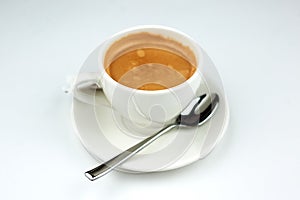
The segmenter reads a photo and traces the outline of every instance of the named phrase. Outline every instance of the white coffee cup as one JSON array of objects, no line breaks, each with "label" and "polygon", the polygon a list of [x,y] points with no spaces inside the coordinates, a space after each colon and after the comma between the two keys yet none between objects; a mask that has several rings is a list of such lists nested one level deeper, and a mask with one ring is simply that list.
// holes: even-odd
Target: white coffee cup
[{"label": "white coffee cup", "polygon": [[[203,54],[201,49],[193,39],[187,35],[175,29],[163,26],[155,25],[147,25],[143,26],[138,26],[124,30],[108,38],[101,46],[99,50],[97,71],[96,80],[97,84],[101,86],[105,95],[113,109],[118,112],[121,116],[133,122],[146,127],[150,123],[164,124],[176,118],[185,107],[195,98],[201,82],[201,73],[199,69],[202,67]],[[171,49],[181,54],[192,62],[197,69],[192,76],[184,82],[174,87],[162,90],[141,90],[130,88],[119,83],[112,79],[105,69],[112,60],[119,55],[121,51],[131,50],[150,45],[160,48]],[[150,38],[143,39],[143,34]],[[122,45],[116,46],[116,42]]]}]

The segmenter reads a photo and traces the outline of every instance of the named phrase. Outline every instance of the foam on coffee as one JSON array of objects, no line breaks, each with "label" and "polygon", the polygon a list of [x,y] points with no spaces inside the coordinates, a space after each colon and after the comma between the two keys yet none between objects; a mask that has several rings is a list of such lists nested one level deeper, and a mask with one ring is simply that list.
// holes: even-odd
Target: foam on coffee
[{"label": "foam on coffee", "polygon": [[106,68],[106,72],[116,81],[126,86],[137,89],[144,90],[159,90],[173,87],[182,83],[192,76],[196,69],[196,61],[194,53],[189,48],[174,40],[159,35],[143,32],[141,33],[131,34],[120,39],[111,45],[107,51],[104,61],[104,65]]}]

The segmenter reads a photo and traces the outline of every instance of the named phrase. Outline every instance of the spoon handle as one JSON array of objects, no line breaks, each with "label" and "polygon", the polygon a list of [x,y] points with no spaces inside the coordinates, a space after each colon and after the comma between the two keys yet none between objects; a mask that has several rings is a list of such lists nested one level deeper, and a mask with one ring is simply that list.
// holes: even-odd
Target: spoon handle
[{"label": "spoon handle", "polygon": [[152,135],[126,150],[111,159],[92,169],[86,172],[85,171],[85,176],[90,180],[92,181],[97,179],[108,173],[123,163],[130,158],[149,145],[154,141],[165,133],[177,126],[177,124],[172,124]]}]

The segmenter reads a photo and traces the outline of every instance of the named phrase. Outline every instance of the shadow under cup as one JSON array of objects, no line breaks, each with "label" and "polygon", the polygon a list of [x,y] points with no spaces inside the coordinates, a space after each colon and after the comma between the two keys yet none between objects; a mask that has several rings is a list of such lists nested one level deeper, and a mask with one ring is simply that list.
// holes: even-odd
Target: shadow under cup
[{"label": "shadow under cup", "polygon": [[[121,32],[114,35],[103,44],[103,48],[100,52],[98,63],[101,76],[100,79],[103,90],[113,109],[114,118],[117,125],[122,129],[134,135],[142,135],[146,136],[160,129],[168,123],[175,119],[197,94],[200,85],[201,79],[199,71],[199,67],[201,59],[201,51],[195,41],[185,34],[170,28],[158,26],[144,26],[130,29]],[[191,77],[180,84],[170,88],[168,81],[160,80],[159,84],[164,86],[168,89],[158,90],[142,90],[128,87],[117,82],[107,73],[106,68],[119,57],[131,51],[148,48],[166,50],[183,58],[197,68]],[[160,70],[167,70],[164,66],[159,63],[153,63],[149,62]],[[149,83],[149,80],[142,80],[137,86],[145,83]],[[179,79],[180,75],[177,76],[173,69],[174,79]]]}]

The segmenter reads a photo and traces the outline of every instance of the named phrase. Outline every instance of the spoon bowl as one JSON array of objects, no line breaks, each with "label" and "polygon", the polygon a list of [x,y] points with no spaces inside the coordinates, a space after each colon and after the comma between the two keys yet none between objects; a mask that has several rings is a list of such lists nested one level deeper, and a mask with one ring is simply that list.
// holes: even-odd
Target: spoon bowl
[{"label": "spoon bowl", "polygon": [[181,113],[177,118],[176,121],[177,124],[182,127],[188,127],[199,126],[205,123],[210,117],[208,116],[212,116],[217,109],[219,102],[219,96],[214,93],[210,95],[204,94],[194,99]]}]

